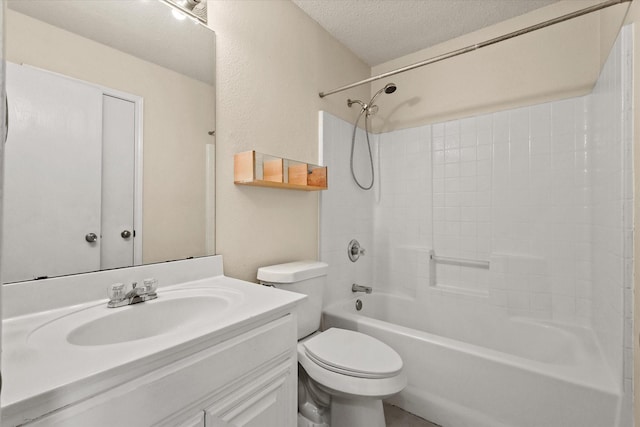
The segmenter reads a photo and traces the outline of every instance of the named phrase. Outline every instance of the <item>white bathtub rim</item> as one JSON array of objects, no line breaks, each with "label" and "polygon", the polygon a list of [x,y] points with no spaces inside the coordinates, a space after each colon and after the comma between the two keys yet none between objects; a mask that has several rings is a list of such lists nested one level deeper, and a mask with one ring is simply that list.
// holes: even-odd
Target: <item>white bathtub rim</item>
[{"label": "white bathtub rim", "polygon": [[[498,427],[513,427],[488,416],[483,413],[458,404],[454,402],[426,392],[409,385],[400,394],[390,397],[384,401],[400,407],[404,410],[421,417],[431,422],[444,426],[449,426]],[[419,398],[419,404],[413,402],[410,400],[417,400],[416,397]],[[429,402],[425,407],[424,402]],[[406,396],[410,396],[409,400]]]},{"label": "white bathtub rim", "polygon": [[[367,324],[385,331],[397,333],[401,335],[425,340],[433,345],[445,348],[449,348],[494,362],[529,371],[550,378],[562,380],[572,384],[594,390],[605,392],[619,397],[622,393],[621,387],[617,385],[609,367],[603,360],[601,353],[587,357],[578,358],[579,365],[556,365],[526,358],[515,355],[437,335],[423,331],[418,331],[418,337],[414,329],[343,310],[346,304],[353,304],[357,298],[347,300],[337,301],[323,309],[323,313],[347,319],[359,325]],[[380,295],[412,301],[414,298],[391,294],[379,293]],[[530,322],[539,323],[539,319],[525,319]],[[562,324],[545,321],[555,326],[562,327]],[[602,350],[598,347],[598,352]]]},{"label": "white bathtub rim", "polygon": [[607,375],[609,379],[613,382],[613,387],[619,389],[622,394],[622,384],[615,381],[616,375],[613,369],[607,361],[600,342],[597,338],[595,331],[588,327],[583,325],[578,325],[558,320],[541,319],[518,316],[518,317],[513,316],[509,319],[521,322],[536,324],[545,327],[557,328],[568,334],[577,335],[579,340],[582,339],[585,343],[588,339],[594,346],[594,353],[590,358],[585,358],[583,353],[579,353],[578,356],[582,362],[600,363],[603,374]]}]

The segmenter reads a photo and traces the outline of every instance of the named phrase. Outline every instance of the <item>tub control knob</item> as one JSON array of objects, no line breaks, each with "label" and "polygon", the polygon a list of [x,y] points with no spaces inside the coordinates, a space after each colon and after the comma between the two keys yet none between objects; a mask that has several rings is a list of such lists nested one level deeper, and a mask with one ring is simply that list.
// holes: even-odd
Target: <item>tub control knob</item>
[{"label": "tub control knob", "polygon": [[365,249],[360,246],[359,242],[355,239],[354,239],[349,242],[348,249],[348,253],[349,259],[353,262],[357,261],[359,259],[360,255],[364,255],[365,253]]}]

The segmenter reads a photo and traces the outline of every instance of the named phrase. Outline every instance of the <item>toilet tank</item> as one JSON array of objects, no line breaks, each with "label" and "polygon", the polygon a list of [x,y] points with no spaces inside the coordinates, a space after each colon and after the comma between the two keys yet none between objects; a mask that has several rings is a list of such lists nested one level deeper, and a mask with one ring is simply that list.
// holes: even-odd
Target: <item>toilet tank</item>
[{"label": "toilet tank", "polygon": [[319,329],[321,320],[323,296],[328,267],[326,263],[314,261],[299,261],[269,266],[259,268],[257,277],[262,285],[271,285],[277,288],[307,295],[307,300],[298,305],[296,310],[298,329],[298,339],[308,336]]}]

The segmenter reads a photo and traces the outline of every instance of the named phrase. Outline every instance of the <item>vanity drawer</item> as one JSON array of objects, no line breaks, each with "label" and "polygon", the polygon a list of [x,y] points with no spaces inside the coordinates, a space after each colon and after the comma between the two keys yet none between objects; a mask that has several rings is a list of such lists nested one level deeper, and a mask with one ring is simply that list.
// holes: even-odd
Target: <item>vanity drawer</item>
[{"label": "vanity drawer", "polygon": [[119,425],[136,427],[158,425],[181,425],[180,418],[185,421],[224,399],[232,392],[256,381],[273,371],[282,371],[281,380],[287,384],[288,404],[292,408],[290,418],[295,421],[295,408],[297,371],[295,318],[289,314],[281,318],[270,322],[214,346],[171,363],[163,367],[83,401],[52,413],[27,425],[32,426],[90,426],[94,427]]}]

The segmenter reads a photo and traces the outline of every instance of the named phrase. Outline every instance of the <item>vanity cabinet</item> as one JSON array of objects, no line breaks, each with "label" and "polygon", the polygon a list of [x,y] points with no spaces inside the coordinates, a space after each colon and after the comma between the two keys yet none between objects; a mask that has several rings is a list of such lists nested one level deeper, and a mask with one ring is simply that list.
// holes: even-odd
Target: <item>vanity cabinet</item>
[{"label": "vanity cabinet", "polygon": [[[267,427],[294,426],[297,398],[295,389],[290,382],[291,376],[290,359],[281,361],[276,367],[271,367],[258,378],[249,375],[246,379],[246,384],[242,385],[235,384],[222,392],[223,396],[216,398],[213,404],[195,416],[178,425],[186,427]],[[177,425],[173,420],[169,420],[167,427]],[[293,420],[291,416],[292,410],[294,415]]]},{"label": "vanity cabinet", "polygon": [[[281,426],[294,425],[290,417],[292,409],[296,412],[297,397],[290,399],[292,387],[287,382],[290,377],[290,367],[287,362],[283,362],[271,371],[265,374],[258,380],[229,394],[212,405],[205,410],[205,426],[210,427],[244,427]],[[294,409],[290,406],[294,402]]]},{"label": "vanity cabinet", "polygon": [[212,346],[203,342],[160,360],[150,362],[154,367],[143,373],[144,367],[137,366],[121,367],[123,371],[128,369],[129,379],[114,387],[73,405],[60,409],[26,425],[33,426],[87,426],[98,427],[105,426],[218,427],[242,426],[277,427],[296,426],[297,392],[296,324],[294,315],[287,314],[271,320],[245,327],[217,340]]}]

